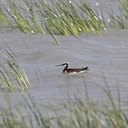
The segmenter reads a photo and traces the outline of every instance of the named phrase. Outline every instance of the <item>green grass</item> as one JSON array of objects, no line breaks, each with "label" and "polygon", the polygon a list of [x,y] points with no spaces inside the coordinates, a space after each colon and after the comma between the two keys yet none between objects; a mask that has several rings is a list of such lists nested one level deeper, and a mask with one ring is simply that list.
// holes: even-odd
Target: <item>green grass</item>
[{"label": "green grass", "polygon": [[69,101],[65,101],[65,102],[61,108],[50,105],[49,104],[47,108],[45,105],[39,105],[31,96],[24,93],[23,96],[22,94],[24,100],[24,104],[18,106],[18,105],[12,108],[10,104],[8,107],[1,108],[2,114],[1,112],[0,126],[2,126],[8,128],[37,128],[35,127],[42,128],[55,128],[53,127],[60,128],[128,128],[128,111],[127,107],[128,103],[125,107],[125,110],[121,104],[124,102],[120,100],[120,93],[119,88],[117,89],[118,93],[118,99],[116,100],[113,98],[112,93],[109,88],[107,84],[107,81],[105,80],[106,87],[101,87],[103,91],[106,95],[106,101],[95,101],[90,98],[89,97],[88,91],[86,85],[86,92],[85,97],[81,98],[79,94],[75,94],[75,100],[72,101],[71,98]]},{"label": "green grass", "polygon": [[0,26],[1,28],[6,27],[10,28],[12,30],[16,29],[22,32],[27,33],[31,33],[46,34],[50,34],[58,45],[59,43],[55,35],[66,35],[66,36],[70,35],[77,36],[81,34],[89,35],[90,34],[95,33],[99,33],[107,27],[118,28],[128,28],[128,1],[126,0],[119,0],[118,13],[114,9],[110,8],[107,10],[109,11],[104,13],[103,7],[101,3],[102,8],[98,5],[96,9],[93,9],[89,3],[85,0],[80,0],[79,5],[77,2],[68,0],[62,0],[50,1],[48,2],[44,0],[40,0],[37,2],[34,0],[24,0],[19,2],[19,3],[12,0],[7,0],[9,6],[5,7],[0,7]]},{"label": "green grass", "polygon": [[[3,128],[37,128],[35,127],[42,128],[50,128],[54,127],[61,128],[92,128],[96,127],[101,128],[127,128],[128,124],[128,111],[121,106],[120,93],[118,85],[117,87],[118,95],[118,99],[117,100],[113,99],[112,94],[112,93],[109,88],[108,84],[104,76],[103,75],[104,82],[106,86],[105,87],[101,87],[103,91],[106,95],[106,101],[108,102],[103,101],[99,102],[93,100],[89,98],[89,96],[87,88],[87,83],[85,87],[86,92],[85,93],[85,97],[80,98],[80,97],[77,93],[75,96],[75,102],[70,99],[69,101],[64,103],[62,108],[60,109],[58,105],[56,109],[53,108],[51,104],[48,108],[44,105],[40,106],[36,103],[32,97],[24,93],[22,93],[22,98],[24,99],[24,103],[21,105],[22,104],[17,104],[17,105],[13,107],[9,104],[12,102],[9,101],[7,106],[3,108],[1,108],[0,121],[0,126]],[[1,49],[1,53],[2,53],[4,57],[3,59],[5,60],[3,66],[0,67],[0,71],[1,75],[0,80],[2,80],[4,85],[6,85],[9,90],[13,90],[15,86],[11,86],[17,84],[16,88],[17,87],[19,87],[24,90],[27,86],[23,86],[26,81],[28,85],[28,80],[27,80],[23,70],[16,60],[14,55],[11,51],[3,49]],[[50,117],[52,116],[48,113],[50,112],[54,113],[54,117]],[[10,100],[9,97],[8,100]],[[124,107],[127,108],[127,106]]]},{"label": "green grass", "polygon": [[5,50],[7,49],[0,49],[0,50],[2,57],[3,57],[1,62],[0,63],[0,79],[1,83],[0,84],[1,88],[7,88],[11,91],[15,91],[13,90],[18,89],[24,90],[24,89],[29,87],[30,85],[29,81],[24,69],[23,68],[18,62],[14,54],[11,50],[12,49]]},{"label": "green grass", "polygon": [[[12,107],[8,105],[8,108],[1,108],[0,121],[0,127],[5,128],[42,128],[50,128],[54,127],[61,128],[128,128],[128,113],[127,106],[125,106],[125,110],[121,105],[120,96],[120,92],[118,88],[118,100],[113,99],[112,94],[109,88],[106,80],[104,78],[106,88],[102,88],[107,98],[107,102],[101,101],[102,103],[96,101],[96,102],[89,98],[89,97],[86,91],[86,97],[81,99],[77,94],[76,97],[75,102],[70,101],[65,103],[63,108],[56,111],[50,106],[51,109],[45,113],[39,108],[46,109],[45,106],[40,106],[33,100],[31,96],[25,97],[23,96],[25,103],[23,106],[18,106]],[[105,22],[100,19],[93,10],[89,4],[85,0],[81,0],[79,5],[73,2],[65,0],[57,0],[53,2],[49,3],[43,0],[37,2],[33,0],[28,1],[26,0],[23,1],[24,6],[20,6],[16,3],[14,1],[8,0],[9,9],[0,7],[0,27],[8,27],[17,29],[25,33],[32,33],[51,34],[58,44],[58,41],[55,36],[55,34],[64,35],[72,35],[76,36],[80,34],[84,34],[87,35],[93,33],[98,33],[106,27]],[[30,85],[28,78],[22,66],[18,62],[14,54],[11,50],[1,49],[1,54],[3,57],[2,61],[0,64],[0,87],[9,89],[10,91],[14,91],[15,89],[19,89],[23,90],[29,87]],[[110,24],[120,28],[127,28],[128,12],[128,0],[120,0],[121,7],[120,8],[121,13],[121,17],[112,13],[114,12],[109,13],[110,19]],[[52,118],[50,118],[49,111],[53,112],[55,116]],[[61,116],[60,113],[64,113]]]},{"label": "green grass", "polygon": [[9,26],[9,21],[5,13],[5,11],[1,6],[0,8],[0,28],[10,27]]},{"label": "green grass", "polygon": [[[79,4],[73,1],[67,0],[62,0],[50,1],[48,2],[44,0],[40,0],[37,2],[34,0],[25,0],[20,3],[21,2],[18,3],[12,0],[7,0],[8,2],[8,8],[6,7],[1,7],[0,10],[0,26],[3,27],[8,27],[17,29],[25,33],[34,33],[49,34],[53,35],[57,34],[62,35],[72,35],[76,36],[80,34],[84,34],[87,35],[93,33],[100,33],[101,30],[106,29],[106,26],[109,24],[111,27],[118,28],[127,28],[128,26],[128,1],[126,0],[119,0],[119,5],[118,9],[119,13],[117,14],[114,9],[110,8],[109,7],[108,12],[105,13],[109,16],[106,17],[103,12],[103,7],[96,6],[99,8],[95,9],[93,9],[88,3],[86,0],[80,0]],[[100,9],[101,13],[101,14],[98,13],[97,9]],[[102,18],[99,18],[99,15],[101,15]],[[108,19],[109,19],[109,23],[108,23]]]},{"label": "green grass", "polygon": [[[104,12],[103,6],[104,6],[103,4],[99,2],[99,5],[98,5],[96,11],[98,16],[99,18],[100,16],[100,18],[107,27],[108,28],[114,28],[118,29],[116,28],[123,29],[128,29],[128,1],[126,0],[118,0],[117,3],[118,1],[118,5],[114,5],[114,1],[112,7],[108,8],[105,8],[105,10]],[[97,11],[97,10],[101,10],[99,11]]]},{"label": "green grass", "polygon": [[[55,39],[56,43],[58,43],[57,38],[56,40],[55,34],[62,35],[72,35],[76,36],[80,34],[84,34],[87,35],[93,33],[100,33],[101,29],[105,29],[105,25],[104,24],[97,16],[91,7],[86,0],[80,0],[79,6],[76,2],[72,1],[73,2],[66,0],[58,0],[49,2],[49,3],[43,0],[39,0],[37,3],[35,0],[25,0],[20,3],[16,3],[15,1],[11,0],[7,0],[8,2],[8,8],[2,9],[1,12],[0,17],[5,17],[5,20],[10,23],[8,27],[13,28],[20,30],[21,32],[28,33],[33,33],[50,34]],[[3,22],[1,18],[0,22]]]},{"label": "green grass", "polygon": [[120,7],[121,12],[121,16],[117,16],[118,20],[117,19],[119,27],[120,28],[127,29],[128,27],[128,1],[126,0],[119,0],[121,5],[121,9]]}]

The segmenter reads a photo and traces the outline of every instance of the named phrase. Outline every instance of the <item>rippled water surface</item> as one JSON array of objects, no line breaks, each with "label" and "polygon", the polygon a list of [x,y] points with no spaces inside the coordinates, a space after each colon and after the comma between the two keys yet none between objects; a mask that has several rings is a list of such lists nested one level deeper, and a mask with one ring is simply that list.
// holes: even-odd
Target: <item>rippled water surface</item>
[{"label": "rippled water surface", "polygon": [[[127,100],[128,94],[128,49],[128,30],[109,30],[102,33],[102,35],[95,35],[88,37],[82,36],[78,36],[78,38],[71,36],[66,37],[62,36],[57,36],[61,44],[57,46],[51,36],[33,35],[27,35],[19,33],[6,33],[0,34],[0,46],[4,48],[8,46],[13,50],[19,61],[23,66],[27,72],[29,78],[32,86],[25,91],[30,94],[38,103],[48,104],[49,103],[56,104],[60,104],[70,99],[74,99],[76,93],[81,97],[85,97],[85,92],[87,91],[90,97],[95,100],[105,100],[105,95],[102,87],[105,88],[107,83],[111,91],[114,98],[117,98],[117,88],[119,87],[120,91],[120,95],[122,100]],[[65,62],[69,63],[69,67],[83,67],[88,66],[89,68],[88,72],[86,73],[75,75],[68,75],[62,73],[63,67],[55,67],[57,65]],[[15,92],[8,95],[13,99],[13,104],[16,104],[22,102],[19,92]],[[0,92],[1,98],[7,92],[2,90]],[[0,103],[3,106],[4,101]]]},{"label": "rippled water surface", "polygon": [[[127,101],[128,93],[128,36],[128,30],[122,30],[110,29],[105,31],[100,35],[92,35],[88,37],[84,36],[79,36],[76,38],[72,36],[56,36],[59,40],[61,44],[57,46],[51,36],[33,35],[26,34],[13,32],[9,33],[0,33],[0,47],[5,48],[10,47],[13,51],[17,57],[19,61],[25,69],[28,75],[29,79],[31,83],[31,87],[26,90],[25,92],[29,93],[32,97],[36,101],[40,104],[52,104],[59,105],[70,99],[73,100],[75,99],[75,94],[79,95],[81,98],[85,98],[85,92],[88,92],[90,98],[96,100],[100,101],[101,100],[105,101],[106,96],[102,88],[106,88],[108,86],[111,91],[113,98],[118,99],[118,89],[120,89],[120,97],[122,101]],[[87,73],[75,75],[68,75],[62,73],[63,67],[56,67],[56,65],[61,64],[67,62],[71,68],[79,68],[87,66],[90,68]],[[90,0],[91,6],[97,9],[96,2],[102,2],[101,7],[105,9],[103,9],[103,14],[110,7],[116,10],[118,7],[118,0]],[[17,104],[22,104],[24,101],[19,92],[15,91],[15,92],[9,94],[10,99],[13,106]],[[1,98],[0,106],[4,106],[6,102],[4,99],[6,94],[9,93],[5,90],[0,90],[0,94]],[[6,6],[6,0],[0,0],[0,6]]]}]

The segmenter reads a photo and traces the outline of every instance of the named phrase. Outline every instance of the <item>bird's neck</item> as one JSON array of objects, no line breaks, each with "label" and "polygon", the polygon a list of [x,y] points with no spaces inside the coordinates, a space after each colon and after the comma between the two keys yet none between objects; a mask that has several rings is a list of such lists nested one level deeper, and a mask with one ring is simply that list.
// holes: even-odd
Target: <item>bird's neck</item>
[{"label": "bird's neck", "polygon": [[68,67],[68,63],[63,70],[64,73],[67,69]]}]

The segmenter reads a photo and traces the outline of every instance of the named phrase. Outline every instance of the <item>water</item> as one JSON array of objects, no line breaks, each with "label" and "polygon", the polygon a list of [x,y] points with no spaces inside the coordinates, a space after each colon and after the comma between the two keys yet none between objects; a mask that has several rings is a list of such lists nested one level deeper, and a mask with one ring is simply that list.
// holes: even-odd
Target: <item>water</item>
[{"label": "water", "polygon": [[[31,83],[31,87],[25,91],[30,94],[35,101],[41,104],[48,104],[50,103],[56,105],[61,104],[70,99],[74,100],[76,94],[83,98],[85,97],[85,93],[87,90],[91,99],[98,100],[105,100],[106,98],[105,94],[102,88],[106,88],[105,80],[112,93],[112,95],[116,100],[118,97],[117,89],[119,85],[121,99],[126,102],[128,93],[128,85],[127,87],[128,79],[128,30],[116,30],[110,29],[112,30],[105,31],[101,36],[95,35],[89,37],[81,36],[77,38],[70,36],[66,37],[62,36],[57,36],[61,44],[57,46],[51,36],[33,35],[27,35],[20,33],[6,33],[0,34],[0,47],[5,48],[9,47],[13,50],[19,61],[23,66],[27,72],[29,78]],[[88,72],[83,74],[75,75],[67,75],[62,73],[63,67],[56,67],[55,65],[64,63],[64,61],[68,63],[70,67],[83,67],[88,66],[89,68]],[[11,94],[9,94],[14,105],[19,103],[23,101],[18,91]],[[1,98],[7,91],[1,91]],[[6,103],[1,101],[1,105],[4,105]]]},{"label": "water", "polygon": [[[106,88],[106,82],[109,87],[112,93],[113,98],[117,99],[118,97],[117,90],[119,86],[120,92],[120,96],[123,101],[127,101],[128,93],[128,86],[127,88],[128,79],[128,31],[126,30],[109,29],[109,30],[103,32],[102,35],[93,35],[88,37],[84,36],[78,36],[78,38],[71,36],[66,37],[62,36],[57,36],[61,44],[57,46],[51,36],[33,35],[26,35],[26,34],[11,32],[13,33],[0,33],[0,47],[5,48],[10,47],[14,52],[20,62],[26,70],[31,83],[31,87],[25,91],[31,95],[35,102],[42,104],[48,105],[49,103],[57,106],[62,104],[66,101],[70,99],[75,101],[75,94],[79,95],[81,98],[85,98],[85,93],[87,90],[89,97],[97,101],[106,101],[106,96],[102,88]],[[78,75],[70,75],[62,74],[63,67],[56,67],[55,65],[61,64],[67,62],[71,68],[72,67],[79,68],[87,66],[89,67],[89,72]],[[0,90],[0,94],[1,98],[0,106],[5,106],[6,102],[3,97],[8,94],[13,107],[18,104],[23,104],[24,102],[19,92],[9,93],[4,90]],[[106,0],[102,0],[101,8],[104,8],[103,12],[105,13],[108,7],[113,8],[117,11],[118,0],[108,0],[106,5]],[[100,3],[99,2],[100,0],[90,0],[91,6],[97,9],[96,2]],[[6,6],[6,0],[0,0],[0,6]],[[99,8],[99,12],[101,11]]]}]

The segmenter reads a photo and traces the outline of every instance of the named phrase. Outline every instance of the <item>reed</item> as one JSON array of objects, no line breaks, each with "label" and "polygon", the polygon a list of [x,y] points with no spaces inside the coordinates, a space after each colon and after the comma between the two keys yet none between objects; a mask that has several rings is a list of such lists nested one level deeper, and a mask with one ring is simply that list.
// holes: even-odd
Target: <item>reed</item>
[{"label": "reed", "polygon": [[51,126],[51,121],[50,123],[51,119],[47,116],[43,114],[41,110],[40,110],[38,105],[36,105],[32,98],[28,94],[22,93],[22,95],[21,95],[23,99],[24,103],[25,104],[19,105],[19,104],[13,108],[12,108],[11,104],[6,100],[10,100],[9,99],[8,95],[6,99],[5,99],[7,102],[8,107],[6,107],[0,108],[4,111],[0,114],[0,126],[3,128],[18,128],[16,127],[21,128],[37,128],[35,127],[42,128],[50,128]]},{"label": "reed", "polygon": [[120,28],[126,29],[127,27],[128,29],[128,1],[126,0],[119,0],[121,5],[121,10],[120,8],[121,12],[121,17],[119,16],[116,17],[120,20],[118,20]]},{"label": "reed", "polygon": [[4,87],[6,86],[10,91],[14,91],[14,89],[18,88],[22,90],[24,90],[24,89],[29,87],[30,85],[27,75],[25,71],[21,65],[20,65],[16,59],[16,58],[12,51],[8,49],[9,50],[3,49],[1,49],[1,54],[3,57],[2,61],[0,63],[0,76],[1,86]]},{"label": "reed", "polygon": [[52,35],[52,36],[56,42],[57,43],[58,43],[57,38],[56,40],[55,34],[64,35],[72,35],[76,36],[80,34],[85,34],[87,35],[91,33],[99,33],[101,29],[105,29],[105,26],[103,22],[97,16],[91,7],[87,2],[86,0],[80,0],[80,5],[76,2],[68,0],[60,0],[52,1],[48,2],[44,0],[39,0],[38,2],[34,0],[25,0],[20,3],[18,3],[12,0],[7,0],[8,2],[8,8],[1,10],[3,12],[1,16],[5,16],[11,24],[10,25],[11,28],[14,28],[26,33],[35,33],[48,34]]},{"label": "reed", "polygon": [[[24,101],[24,105],[19,107],[18,106],[14,107],[13,108],[9,107],[11,109],[1,108],[2,112],[1,115],[0,126],[4,126],[7,128],[14,127],[12,128],[16,127],[37,128],[35,127],[42,128],[50,128],[54,127],[61,128],[92,128],[96,127],[101,128],[127,128],[128,124],[128,109],[126,104],[125,109],[121,106],[121,102],[124,102],[120,100],[120,92],[119,88],[117,88],[118,94],[117,92],[118,97],[117,101],[113,98],[112,93],[105,78],[104,77],[105,87],[101,86],[101,88],[105,94],[106,96],[106,101],[95,101],[89,97],[89,95],[87,85],[85,85],[86,93],[85,97],[81,98],[79,94],[75,94],[75,102],[70,99],[69,101],[65,102],[63,107],[61,107],[61,109],[57,106],[56,112],[52,104],[47,109],[45,105],[40,106],[31,96],[27,94],[23,96]],[[55,114],[54,115],[54,116],[49,115],[49,111]]]},{"label": "reed", "polygon": [[102,16],[104,20],[104,22],[106,25],[107,26],[112,28],[127,29],[128,27],[128,1],[126,0],[120,0],[118,1],[119,7],[118,5],[117,9],[109,8],[108,12],[107,13],[107,18],[104,18],[104,16]]},{"label": "reed", "polygon": [[10,27],[9,26],[9,21],[5,13],[5,12],[4,8],[0,7],[0,28]]},{"label": "reed", "polygon": [[64,35],[72,35],[76,36],[80,34],[85,34],[87,35],[93,33],[100,33],[101,30],[106,29],[106,26],[110,26],[116,28],[127,28],[128,14],[128,1],[126,0],[119,0],[118,14],[117,12],[109,7],[108,12],[103,13],[103,7],[97,6],[97,9],[93,9],[88,3],[86,0],[80,0],[79,3],[69,0],[62,0],[50,1],[48,2],[44,0],[39,0],[38,2],[34,0],[25,0],[21,1],[18,3],[12,0],[7,0],[8,2],[8,6],[6,7],[0,7],[0,23],[2,27],[7,26],[11,28],[16,28],[21,31],[27,33],[35,33],[48,34],[52,35],[52,36],[58,44],[56,37],[54,36],[55,34]]},{"label": "reed", "polygon": [[59,42],[55,35],[66,35],[66,36],[70,35],[77,36],[81,34],[89,35],[90,34],[95,33],[99,33],[107,27],[120,28],[128,28],[128,11],[127,6],[128,8],[128,4],[127,0],[119,0],[118,14],[113,9],[109,8],[108,10],[109,11],[104,13],[103,8],[104,7],[96,6],[98,7],[94,10],[86,0],[80,0],[79,3],[69,0],[61,0],[51,1],[39,0],[38,2],[34,0],[23,0],[21,3],[21,0],[18,4],[16,1],[11,0],[7,0],[8,2],[8,6],[6,7],[1,7],[0,10],[0,26],[4,27],[8,27],[12,29],[17,29],[25,33],[31,33],[50,34],[58,45],[60,43]]}]

